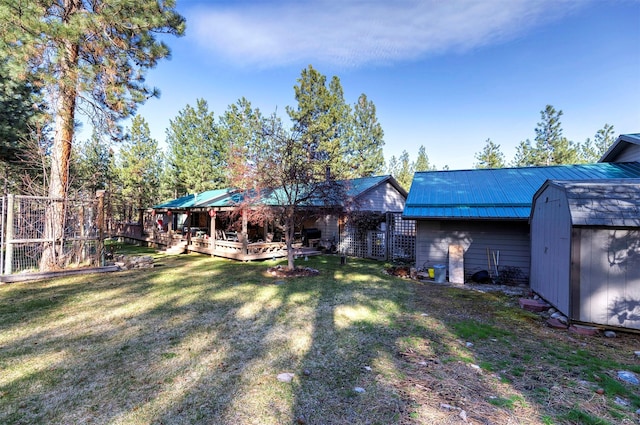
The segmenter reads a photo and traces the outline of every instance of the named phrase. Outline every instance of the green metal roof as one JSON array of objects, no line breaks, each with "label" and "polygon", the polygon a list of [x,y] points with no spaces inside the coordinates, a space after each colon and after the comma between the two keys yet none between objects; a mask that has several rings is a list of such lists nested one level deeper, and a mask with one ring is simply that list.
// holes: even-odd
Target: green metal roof
[{"label": "green metal roof", "polygon": [[[172,209],[177,210],[195,208],[224,208],[233,207],[242,202],[245,198],[245,192],[234,189],[220,189],[200,193],[171,200],[153,207],[155,209]],[[367,191],[388,180],[392,184],[399,190],[404,193],[405,192],[390,175],[368,177],[337,181],[344,186],[347,197],[355,198],[361,195]],[[260,202],[264,205],[279,205],[279,200],[287,198],[281,192],[285,189],[279,188],[280,189],[266,190],[260,196]],[[317,207],[326,206],[327,201],[320,198],[312,198],[307,201],[307,206],[315,206]],[[340,205],[344,200],[336,200],[336,205]]]},{"label": "green metal roof", "polygon": [[185,209],[197,207],[208,206],[208,204],[216,201],[219,199],[225,198],[238,191],[234,189],[216,189],[189,195],[161,203],[152,207],[154,209]]},{"label": "green metal roof", "polygon": [[534,193],[548,180],[580,180],[640,178],[640,162],[633,163],[602,163],[575,165],[564,165],[541,167],[531,167],[424,172],[416,173],[405,205],[403,216],[407,218],[424,219],[528,219]]}]

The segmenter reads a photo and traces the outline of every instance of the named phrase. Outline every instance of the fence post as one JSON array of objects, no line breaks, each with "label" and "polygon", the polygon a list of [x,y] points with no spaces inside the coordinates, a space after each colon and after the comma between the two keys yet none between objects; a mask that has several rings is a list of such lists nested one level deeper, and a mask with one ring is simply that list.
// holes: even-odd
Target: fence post
[{"label": "fence post", "polygon": [[12,274],[13,258],[13,249],[14,229],[13,225],[14,217],[14,195],[10,193],[7,197],[7,210],[6,245],[5,268],[5,274],[9,275]]},{"label": "fence post", "polygon": [[104,200],[105,190],[96,190],[96,195],[98,202],[97,223],[98,231],[98,235],[97,250],[99,266],[105,266],[104,237]]}]

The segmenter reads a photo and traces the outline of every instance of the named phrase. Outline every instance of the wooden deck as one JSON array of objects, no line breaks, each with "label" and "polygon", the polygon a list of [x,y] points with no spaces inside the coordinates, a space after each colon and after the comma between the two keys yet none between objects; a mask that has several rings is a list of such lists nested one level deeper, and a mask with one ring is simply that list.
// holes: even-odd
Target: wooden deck
[{"label": "wooden deck", "polygon": [[[118,235],[159,249],[164,249],[168,251],[173,247],[177,247],[182,244],[187,252],[194,252],[241,261],[247,261],[280,258],[287,257],[286,243],[282,242],[262,242],[250,243],[245,245],[241,242],[222,240],[217,240],[213,241],[209,238],[201,237],[191,237],[188,246],[186,237],[176,234],[171,235],[164,233],[159,233],[152,236],[126,235]],[[320,255],[322,252],[314,248],[304,247],[299,243],[293,244],[294,255],[299,256],[307,256]]]},{"label": "wooden deck", "polygon": [[[187,246],[187,250],[220,257],[244,261],[279,258],[287,256],[286,244],[283,242],[262,242],[250,243],[245,245],[240,242],[215,240],[214,249],[210,240],[201,238],[192,238],[191,244]],[[293,244],[294,255],[303,256],[320,255],[321,252],[313,248],[304,247],[300,244]]]}]

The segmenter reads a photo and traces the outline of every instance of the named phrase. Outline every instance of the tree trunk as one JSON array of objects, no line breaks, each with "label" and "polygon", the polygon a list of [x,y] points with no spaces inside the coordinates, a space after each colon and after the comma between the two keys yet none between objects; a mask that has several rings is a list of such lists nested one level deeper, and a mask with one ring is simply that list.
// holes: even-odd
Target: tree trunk
[{"label": "tree trunk", "polygon": [[285,224],[284,229],[286,246],[287,250],[287,270],[291,271],[295,269],[294,256],[294,251],[293,246],[295,235],[295,228],[294,211],[289,209],[285,210]]},{"label": "tree trunk", "polygon": [[79,44],[66,42],[62,53],[64,56],[61,60],[60,88],[55,109],[55,128],[53,144],[51,154],[51,167],[48,194],[50,201],[45,220],[46,238],[50,240],[44,248],[39,268],[44,271],[55,269],[61,265],[60,256],[63,245],[66,203],[69,179],[69,168],[74,128],[75,111],[77,94],[77,66],[79,54]]}]

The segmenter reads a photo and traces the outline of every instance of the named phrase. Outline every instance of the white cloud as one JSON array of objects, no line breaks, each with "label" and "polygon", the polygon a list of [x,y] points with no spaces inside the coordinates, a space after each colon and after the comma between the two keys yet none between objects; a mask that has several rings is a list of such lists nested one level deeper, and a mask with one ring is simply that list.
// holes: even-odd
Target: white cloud
[{"label": "white cloud", "polygon": [[272,67],[293,63],[313,61],[351,67],[408,60],[453,50],[462,51],[512,39],[532,28],[561,17],[584,5],[587,1],[533,0],[412,0],[390,1],[362,0],[358,1],[324,0],[226,3],[224,7],[218,3],[208,4],[192,9],[187,13],[189,36],[195,36],[199,44],[213,53],[237,64]]}]

